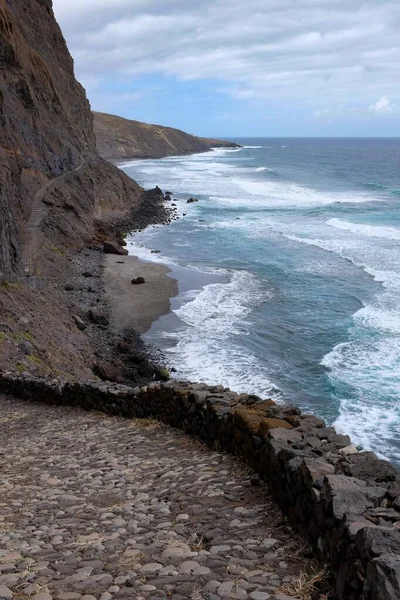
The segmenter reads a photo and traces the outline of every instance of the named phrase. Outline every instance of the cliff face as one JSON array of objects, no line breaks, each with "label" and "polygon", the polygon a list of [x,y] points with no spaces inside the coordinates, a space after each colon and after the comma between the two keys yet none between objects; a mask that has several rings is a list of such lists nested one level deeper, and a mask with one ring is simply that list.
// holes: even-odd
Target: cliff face
[{"label": "cliff face", "polygon": [[173,128],[156,125],[152,125],[103,113],[94,112],[94,129],[96,136],[98,150],[101,156],[108,159],[143,158],[159,158],[167,156],[205,152],[214,146],[237,147],[235,143],[197,137]]},{"label": "cliff face", "polygon": [[84,90],[74,77],[73,62],[53,13],[51,0],[0,0],[0,273],[18,272],[23,265],[32,260],[43,244],[46,231],[55,235],[59,232],[66,236],[71,235],[76,224],[80,230],[73,235],[91,236],[94,220],[106,217],[113,211],[121,215],[140,202],[141,189],[121,172],[101,159],[97,153],[91,112]]}]

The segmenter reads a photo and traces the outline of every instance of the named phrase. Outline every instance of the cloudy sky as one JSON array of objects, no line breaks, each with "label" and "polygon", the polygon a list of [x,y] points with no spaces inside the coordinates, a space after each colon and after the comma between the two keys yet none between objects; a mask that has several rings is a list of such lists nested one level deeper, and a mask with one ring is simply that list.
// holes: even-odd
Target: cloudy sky
[{"label": "cloudy sky", "polygon": [[94,109],[144,121],[174,126],[202,135],[249,136],[381,135],[400,136],[400,0],[61,0],[53,0],[55,12],[75,61],[76,75],[85,87]]}]

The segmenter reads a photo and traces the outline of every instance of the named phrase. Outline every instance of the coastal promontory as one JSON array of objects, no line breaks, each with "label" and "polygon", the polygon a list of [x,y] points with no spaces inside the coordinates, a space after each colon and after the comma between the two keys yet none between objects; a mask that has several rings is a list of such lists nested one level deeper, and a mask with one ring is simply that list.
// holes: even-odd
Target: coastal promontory
[{"label": "coastal promontory", "polygon": [[145,123],[105,113],[93,112],[94,130],[96,137],[98,150],[101,156],[107,159],[152,158],[160,158],[168,156],[189,154],[205,152],[214,147],[239,147],[237,143],[195,136],[175,128]]}]

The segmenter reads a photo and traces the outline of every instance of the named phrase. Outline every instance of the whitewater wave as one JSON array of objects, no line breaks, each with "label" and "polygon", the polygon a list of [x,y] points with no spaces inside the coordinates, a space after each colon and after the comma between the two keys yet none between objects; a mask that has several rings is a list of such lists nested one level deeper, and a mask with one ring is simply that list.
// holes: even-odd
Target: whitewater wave
[{"label": "whitewater wave", "polygon": [[193,293],[176,298],[179,308],[173,310],[184,325],[177,330],[163,333],[168,345],[165,351],[173,361],[176,356],[177,377],[192,380],[200,380],[211,385],[222,384],[237,392],[250,392],[279,398],[279,391],[268,378],[265,368],[253,354],[245,351],[240,343],[240,338],[250,332],[250,326],[247,319],[253,309],[271,298],[272,294],[265,288],[265,284],[253,274],[243,271],[230,272],[222,269],[214,270],[215,273],[231,275],[229,283],[216,283],[208,285],[193,297]]},{"label": "whitewater wave", "polygon": [[353,223],[337,218],[333,218],[326,221],[327,225],[349,232],[370,237],[385,238],[391,240],[400,240],[400,229],[391,227]]},{"label": "whitewater wave", "polygon": [[339,416],[334,424],[338,431],[349,434],[356,443],[361,444],[364,449],[373,451],[382,456],[391,456],[396,462],[400,460],[399,444],[400,440],[400,407],[398,401],[399,393],[400,339],[386,336],[374,339],[360,337],[348,342],[337,345],[320,363],[328,369],[328,376],[340,402]]},{"label": "whitewater wave", "polygon": [[382,284],[382,291],[374,295],[367,304],[360,309],[352,316],[353,324],[349,331],[350,341],[339,344],[322,359],[321,364],[328,370],[327,374],[339,403],[339,416],[334,424],[338,430],[350,434],[355,442],[382,455],[390,456],[395,460],[400,460],[399,444],[400,440],[400,406],[398,402],[400,391],[400,316],[398,310],[400,298],[400,273],[394,270],[381,270],[376,266],[385,262],[384,258],[391,255],[390,250],[371,248],[365,239],[355,239],[327,240],[307,238],[286,234],[285,237],[294,241],[313,246],[335,253],[372,276],[374,280]]}]

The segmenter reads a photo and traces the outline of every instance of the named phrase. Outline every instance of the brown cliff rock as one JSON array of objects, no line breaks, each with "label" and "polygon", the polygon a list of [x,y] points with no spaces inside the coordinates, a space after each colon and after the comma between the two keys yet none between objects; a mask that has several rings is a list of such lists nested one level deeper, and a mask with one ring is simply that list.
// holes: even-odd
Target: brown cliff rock
[{"label": "brown cliff rock", "polygon": [[101,221],[113,217],[125,216],[131,208],[140,205],[141,188],[113,166],[103,161],[97,154],[90,107],[83,88],[74,78],[73,62],[53,13],[51,0],[0,0],[0,273],[8,274],[19,270],[34,260],[49,232],[54,236],[61,232],[64,243],[80,243],[93,234],[95,220]]},{"label": "brown cliff rock", "polygon": [[239,147],[236,143],[197,137],[174,128],[148,124],[104,113],[93,112],[94,126],[97,142],[98,151],[103,158],[113,159],[132,158],[159,158],[167,156],[205,152],[212,147]]}]

